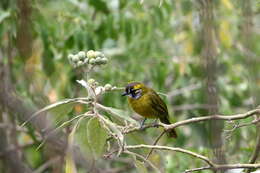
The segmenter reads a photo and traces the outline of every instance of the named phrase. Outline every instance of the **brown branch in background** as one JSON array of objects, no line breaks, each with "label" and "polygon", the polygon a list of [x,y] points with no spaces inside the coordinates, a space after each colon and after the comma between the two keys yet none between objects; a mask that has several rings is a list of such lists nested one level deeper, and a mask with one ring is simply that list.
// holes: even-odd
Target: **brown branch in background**
[{"label": "brown branch in background", "polygon": [[[242,10],[242,22],[243,20],[241,27],[242,46],[241,47],[243,48],[241,52],[244,57],[245,61],[245,66],[248,70],[248,81],[249,85],[250,93],[253,99],[253,105],[255,106],[260,103],[260,90],[257,81],[259,81],[260,74],[259,69],[259,62],[258,64],[259,58],[254,57],[255,53],[253,51],[253,46],[254,42],[253,37],[253,27],[254,29],[253,17],[252,2],[251,0],[246,0],[248,1],[241,1],[242,5],[241,4]],[[256,125],[256,135],[257,133],[256,141],[256,145],[249,161],[250,164],[255,163],[258,157],[259,157],[260,149],[260,125]],[[248,169],[246,172],[248,173],[252,171],[252,169]],[[254,118],[259,120],[260,116],[259,115]]]},{"label": "brown branch in background", "polygon": [[[211,0],[201,0],[201,10],[200,17],[202,25],[202,31],[201,37],[203,41],[202,48],[202,61],[204,64],[205,84],[206,100],[206,104],[211,105],[215,105],[207,110],[210,115],[214,115],[218,113],[218,108],[219,104],[217,80],[218,76],[217,54],[216,33],[215,21],[214,12],[214,2]],[[221,135],[223,127],[223,122],[219,121],[217,122],[213,121],[209,121],[208,126],[209,124],[209,134],[208,132],[209,138],[209,143],[212,148],[212,151],[214,155],[214,159],[215,159],[217,163],[222,164],[226,163],[225,152],[224,152],[222,135]]]},{"label": "brown branch in background", "polygon": [[25,60],[29,58],[31,56],[33,39],[32,36],[32,26],[31,17],[32,9],[31,4],[32,4],[31,0],[17,0],[18,11],[17,30],[17,47],[21,56]]},{"label": "brown branch in background", "polygon": [[29,142],[29,143],[22,145],[14,146],[12,145],[7,148],[6,149],[1,151],[0,154],[0,158],[3,157],[11,152],[21,150],[25,148],[29,147],[35,144],[34,142]]},{"label": "brown branch in background", "polygon": [[[256,145],[249,161],[250,165],[251,164],[255,163],[258,157],[259,157],[260,149],[260,134],[258,133],[257,134]],[[255,119],[252,123],[256,123],[257,124],[256,129],[256,131],[259,132],[260,126],[260,124],[258,123],[260,119],[260,116],[258,115],[255,116],[259,119]],[[246,173],[250,173],[252,169],[248,169]]]},{"label": "brown branch in background", "polygon": [[[10,138],[10,132],[8,135],[7,130],[3,129],[5,128],[0,128],[0,134],[1,138],[0,143],[0,153],[5,153],[5,154],[2,155],[3,164],[3,168],[6,172],[10,172],[10,173],[14,172],[19,173],[31,173],[32,171],[23,161],[20,156],[18,150],[13,150],[9,152],[6,154],[5,151],[8,150],[8,147],[11,146],[9,138]],[[8,92],[8,90],[4,87],[5,81],[10,83],[9,72],[9,63],[4,63],[4,56],[10,57],[11,53],[11,44],[9,43],[6,48],[7,52],[6,54],[2,54],[2,52],[0,52],[0,77],[1,81],[0,90],[0,103],[1,103],[1,94],[2,93]],[[0,122],[6,124],[3,117],[4,113],[8,112],[8,110],[5,106],[4,104],[1,104],[0,105]],[[9,126],[13,126],[12,125],[8,123]]]},{"label": "brown branch in background", "polygon": [[[257,143],[255,147],[254,152],[253,152],[249,162],[250,164],[255,163],[259,155],[260,149],[260,135],[258,135],[257,138]],[[260,128],[258,127],[257,127],[258,129]]]},{"label": "brown branch in background", "polygon": [[[12,150],[7,153],[2,155],[3,162],[4,168],[6,172],[14,173],[32,173],[32,170],[24,163],[19,155],[18,150]],[[3,130],[5,129],[0,129],[0,134],[1,138],[0,143],[0,153],[5,153],[5,152],[11,144],[8,141],[7,131]],[[2,121],[2,116],[3,114],[0,108],[0,121]]]}]

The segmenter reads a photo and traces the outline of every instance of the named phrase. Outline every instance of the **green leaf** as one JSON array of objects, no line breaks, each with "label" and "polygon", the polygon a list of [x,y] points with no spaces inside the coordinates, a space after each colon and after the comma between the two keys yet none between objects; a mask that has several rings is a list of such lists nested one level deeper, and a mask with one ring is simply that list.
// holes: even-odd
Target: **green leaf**
[{"label": "green leaf", "polygon": [[186,15],[191,12],[192,12],[192,2],[188,0],[183,0],[181,4],[182,10],[185,16]]},{"label": "green leaf", "polygon": [[0,12],[0,22],[1,24],[4,20],[10,16],[10,12],[8,11],[4,12]]},{"label": "green leaf", "polygon": [[127,0],[120,0],[119,2],[119,6],[121,10],[122,9],[127,5]]},{"label": "green leaf", "polygon": [[75,104],[76,103],[68,103],[66,104],[62,104],[52,109],[51,109],[50,113],[55,116],[51,116],[55,118],[54,119],[55,122],[62,117],[69,114],[72,110]]},{"label": "green leaf", "polygon": [[73,35],[69,36],[69,38],[65,41],[65,45],[67,49],[72,49],[75,44],[75,40]]},{"label": "green leaf", "polygon": [[132,32],[133,32],[132,28],[133,22],[130,20],[125,20],[124,23],[125,34],[127,41],[131,41],[132,37]]},{"label": "green leaf", "polygon": [[127,112],[126,112],[122,110],[110,107],[107,107],[103,105],[99,105],[99,109],[100,108],[104,111],[105,111],[116,118],[120,117],[118,118],[125,120],[134,124],[136,125],[140,124],[135,120],[133,119],[129,116],[128,116]]},{"label": "green leaf", "polygon": [[33,147],[25,148],[25,157],[29,164],[32,168],[36,168],[40,166],[41,164],[41,162],[42,156],[40,152],[35,152],[36,148],[35,146],[31,146]]},{"label": "green leaf", "polygon": [[82,121],[81,121],[77,130],[77,131],[75,138],[76,141],[79,146],[81,151],[86,155],[89,157],[87,158],[93,158],[93,154],[88,140],[87,137],[87,127],[89,119],[89,117],[84,118]]},{"label": "green leaf", "polygon": [[54,54],[50,47],[51,47],[52,42],[51,44],[51,41],[47,38],[49,38],[49,32],[45,31],[47,30],[42,30],[42,36],[43,40],[44,50],[42,58],[42,62],[43,70],[48,77],[52,75],[55,71],[54,58]]},{"label": "green leaf", "polygon": [[58,113],[61,108],[59,107],[63,105],[69,106],[67,105],[70,104],[70,106],[74,106],[75,105],[70,103],[86,103],[84,102],[88,100],[85,98],[75,98],[73,99],[68,99],[54,103],[45,107],[42,109],[34,113],[29,119],[25,121],[22,125],[23,126],[37,116],[41,113],[55,109],[57,109],[56,112],[57,113]]},{"label": "green leaf", "polygon": [[74,161],[73,154],[73,147],[72,149],[74,142],[74,138],[77,128],[80,123],[84,118],[85,117],[81,117],[76,123],[73,127],[73,128],[68,137],[68,146],[65,159],[66,163],[65,164],[65,173],[77,173],[76,165]]},{"label": "green leaf", "polygon": [[77,171],[75,163],[73,159],[72,153],[67,153],[66,157],[65,158],[65,162],[66,160],[65,165],[65,173],[77,173]]},{"label": "green leaf", "polygon": [[87,138],[94,156],[97,159],[103,154],[105,145],[106,144],[106,140],[108,135],[107,132],[100,123],[98,119],[99,118],[94,117],[88,121],[87,130]]},{"label": "green leaf", "polygon": [[107,14],[108,12],[109,14],[109,10],[106,4],[103,0],[89,0],[89,4],[93,6],[98,11],[100,11]]}]

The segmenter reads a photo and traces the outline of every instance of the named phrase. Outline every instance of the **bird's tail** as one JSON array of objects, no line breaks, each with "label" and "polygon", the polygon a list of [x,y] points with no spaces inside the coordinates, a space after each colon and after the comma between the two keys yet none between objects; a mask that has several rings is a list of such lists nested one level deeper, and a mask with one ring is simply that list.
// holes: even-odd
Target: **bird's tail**
[{"label": "bird's tail", "polygon": [[[167,134],[169,137],[176,138],[177,138],[177,134],[175,130],[176,129],[172,129],[168,131],[167,130]],[[165,118],[160,118],[160,121],[165,124],[171,124],[168,118],[169,117],[163,117]]]}]

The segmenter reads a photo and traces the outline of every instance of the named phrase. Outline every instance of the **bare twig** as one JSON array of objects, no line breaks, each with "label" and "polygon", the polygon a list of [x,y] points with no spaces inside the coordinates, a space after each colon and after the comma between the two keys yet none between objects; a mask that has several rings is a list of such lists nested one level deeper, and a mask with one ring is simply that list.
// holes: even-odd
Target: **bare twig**
[{"label": "bare twig", "polygon": [[186,170],[186,172],[192,172],[196,171],[209,169],[214,170],[223,170],[228,169],[247,168],[260,168],[260,163],[252,164],[239,164],[241,163],[235,164],[216,164],[212,162],[209,158],[199,154],[195,153],[191,151],[180,148],[169,147],[165,146],[156,146],[148,145],[140,144],[142,145],[138,145],[126,146],[125,149],[135,149],[150,148],[158,150],[166,150],[171,151],[184,153],[202,160],[210,166],[206,167],[196,168],[190,170]]},{"label": "bare twig", "polygon": [[209,160],[210,159],[206,157],[199,154],[195,153],[191,151],[180,148],[177,148],[165,146],[161,146],[155,145],[157,146],[150,145],[146,145],[143,144],[139,145],[135,145],[129,146],[125,146],[125,149],[136,149],[147,148],[159,150],[165,150],[179,152],[187,154],[194,157],[198,158],[202,160],[212,167],[214,167],[214,163],[213,162]]},{"label": "bare twig", "polygon": [[193,172],[205,170],[210,169],[212,168],[210,166],[206,166],[206,167],[195,168],[193,169],[185,170],[185,173]]},{"label": "bare twig", "polygon": [[128,151],[124,151],[124,153],[133,155],[138,157],[139,158],[143,160],[143,162],[145,162],[149,164],[156,172],[161,173],[161,171],[150,161],[145,158],[141,155],[133,152]]},{"label": "bare twig", "polygon": [[192,172],[194,172],[204,170],[210,169],[213,170],[220,170],[233,169],[244,168],[248,168],[255,169],[260,168],[260,163],[256,163],[258,164],[224,164],[222,165],[214,164],[214,167],[209,166],[205,167],[196,168],[187,170],[186,169],[185,173]]},{"label": "bare twig", "polygon": [[260,114],[260,109],[255,109],[253,110],[252,110],[242,114],[228,115],[217,115],[205,116],[194,118],[189,119],[182,121],[169,125],[162,125],[162,123],[159,123],[159,125],[163,127],[167,130],[171,129],[188,124],[196,122],[206,121],[211,120],[224,120],[228,121],[235,120],[243,119],[247,118],[256,114]]},{"label": "bare twig", "polygon": [[[252,110],[242,114],[228,115],[217,115],[203,116],[189,119],[177,122],[169,125],[161,123],[160,122],[156,124],[147,125],[142,128],[144,129],[154,127],[158,127],[158,126],[162,127],[166,130],[174,129],[174,128],[185,125],[197,122],[199,122],[211,120],[223,120],[228,121],[235,120],[244,119],[257,114],[260,114],[260,109],[255,109],[253,110]],[[134,128],[127,130],[123,133],[126,133],[124,134],[134,132],[140,130],[140,128],[138,127],[134,127]],[[254,123],[256,123],[255,121]]]},{"label": "bare twig", "polygon": [[[164,135],[166,131],[163,131],[156,139],[153,144],[153,145],[157,145],[157,144],[162,136]],[[145,159],[148,160],[149,156],[152,154],[153,150],[152,148],[149,153],[147,155]]]},{"label": "bare twig", "polygon": [[213,168],[210,168],[214,170],[230,169],[245,168],[253,168],[257,169],[255,168],[260,168],[260,163],[256,163],[258,164],[227,164],[219,165],[215,164]]},{"label": "bare twig", "polygon": [[235,123],[232,128],[233,129],[224,130],[224,132],[228,133],[226,137],[226,139],[230,138],[232,135],[232,134],[236,129],[247,126],[259,124],[257,123],[260,122],[260,118],[258,119],[256,119],[251,122],[239,124],[240,123]]}]

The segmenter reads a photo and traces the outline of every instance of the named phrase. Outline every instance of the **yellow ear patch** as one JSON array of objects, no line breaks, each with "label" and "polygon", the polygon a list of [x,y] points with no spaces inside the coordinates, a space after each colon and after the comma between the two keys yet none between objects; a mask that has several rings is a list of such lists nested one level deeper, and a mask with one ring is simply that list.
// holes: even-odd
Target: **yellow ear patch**
[{"label": "yellow ear patch", "polygon": [[134,89],[140,89],[141,88],[141,84],[138,84],[134,86]]}]

